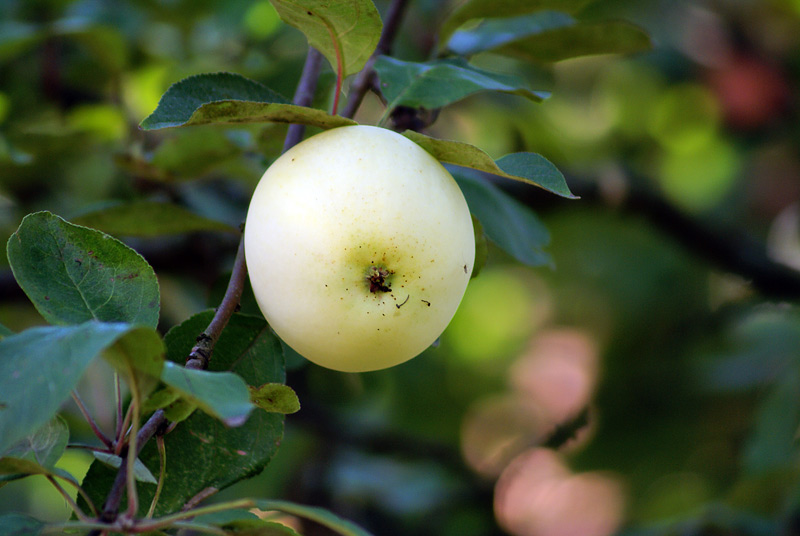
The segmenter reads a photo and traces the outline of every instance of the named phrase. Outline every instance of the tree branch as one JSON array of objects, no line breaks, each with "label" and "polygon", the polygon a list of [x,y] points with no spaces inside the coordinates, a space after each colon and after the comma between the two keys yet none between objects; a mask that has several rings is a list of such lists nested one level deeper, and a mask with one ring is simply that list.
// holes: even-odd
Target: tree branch
[{"label": "tree branch", "polygon": [[[643,184],[643,180],[628,180],[620,195],[608,195],[601,182],[569,177],[568,182],[572,191],[586,201],[608,205],[617,210],[642,216],[661,232],[671,237],[685,249],[699,258],[705,259],[720,270],[738,275],[749,281],[755,289],[768,298],[783,300],[800,300],[800,272],[773,260],[762,243],[740,229],[728,227],[685,213],[662,196]],[[537,209],[553,207],[561,201],[552,199],[545,201],[540,194],[541,190],[499,179],[496,184],[521,201]]]},{"label": "tree branch", "polygon": [[[247,271],[244,252],[243,236],[239,244],[230,280],[224,297],[208,327],[198,338],[197,343],[192,349],[184,367],[192,369],[206,369],[215,345],[232,315],[238,308],[247,275]],[[309,48],[305,66],[293,100],[295,104],[306,105],[310,104],[318,76],[321,55],[313,48]],[[127,463],[122,463],[105,502],[101,516],[102,521],[112,523],[116,520],[127,478]],[[133,455],[138,456],[145,444],[159,432],[163,433],[169,423],[162,409],[156,411],[140,429],[134,441],[136,451]],[[296,125],[291,125],[284,146],[284,152],[302,139],[303,130],[291,129]],[[132,453],[126,452],[121,455],[126,459]],[[98,536],[100,531],[92,531],[91,536]]]},{"label": "tree branch", "polygon": [[388,9],[380,38],[376,49],[370,57],[361,71],[356,76],[351,86],[347,104],[341,115],[348,118],[353,118],[369,88],[373,85],[375,77],[373,67],[378,56],[390,53],[395,38],[408,2],[404,0],[394,0]]}]

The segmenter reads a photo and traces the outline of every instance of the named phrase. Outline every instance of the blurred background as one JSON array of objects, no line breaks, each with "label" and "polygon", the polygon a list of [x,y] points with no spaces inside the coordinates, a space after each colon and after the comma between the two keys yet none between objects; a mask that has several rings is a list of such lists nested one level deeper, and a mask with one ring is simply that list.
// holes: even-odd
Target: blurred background
[{"label": "blurred background", "polygon": [[[381,535],[483,536],[800,535],[800,473],[796,445],[800,413],[800,261],[800,2],[796,0],[602,0],[589,5],[585,17],[628,19],[648,30],[654,50],[632,56],[592,56],[541,68],[485,53],[475,63],[526,76],[537,89],[552,89],[552,97],[538,105],[507,95],[479,94],[442,111],[428,133],[477,145],[495,157],[514,151],[539,151],[563,170],[579,201],[560,199],[537,189],[497,182],[536,213],[550,234],[551,266],[523,267],[492,243],[483,273],[472,281],[460,309],[438,346],[392,370],[354,375],[324,370],[289,355],[288,382],[299,394],[303,410],[287,417],[282,449],[262,475],[224,490],[217,499],[255,495],[325,506]],[[0,5],[0,238],[4,242],[28,212],[47,209],[69,219],[114,202],[144,199],[171,201],[212,219],[238,227],[257,179],[282,147],[286,126],[200,127],[145,133],[136,128],[171,83],[194,73],[236,71],[291,97],[305,57],[305,37],[281,23],[268,0],[4,0]],[[219,303],[238,239],[233,232],[125,239],[153,264],[162,287],[162,330]],[[448,3],[419,0],[411,2],[393,55],[404,59],[425,60]],[[63,500],[38,476],[0,489],[0,509],[30,512],[47,520],[69,515]],[[0,323],[16,331],[44,322],[15,284],[4,255],[0,260]],[[110,373],[98,363],[79,390],[103,427],[112,427]],[[61,463],[80,477],[92,459],[81,450],[69,451]],[[73,406],[64,407],[77,443],[92,439]],[[318,90],[318,105],[327,107],[335,77],[326,64]],[[370,98],[358,118],[373,123],[382,112],[378,98]],[[253,301],[245,300],[243,311],[258,314]]]}]

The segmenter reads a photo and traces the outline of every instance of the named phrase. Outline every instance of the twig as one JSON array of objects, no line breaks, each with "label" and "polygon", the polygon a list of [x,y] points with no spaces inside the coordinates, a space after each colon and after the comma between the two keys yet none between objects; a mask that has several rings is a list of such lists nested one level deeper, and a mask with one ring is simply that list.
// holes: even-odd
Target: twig
[{"label": "twig", "polygon": [[244,252],[244,241],[240,240],[230,280],[225,294],[221,303],[207,328],[198,338],[197,344],[192,348],[185,366],[186,368],[203,370],[207,368],[213,349],[233,313],[238,309],[247,275]]},{"label": "twig", "polygon": [[74,389],[71,393],[74,401],[95,435],[108,449],[113,448],[113,441],[105,435],[99,428],[96,422],[89,413],[83,402],[77,392]]},{"label": "twig", "polygon": [[375,74],[373,68],[375,62],[380,55],[389,54],[407,4],[407,0],[394,0],[388,9],[380,38],[376,49],[353,81],[347,103],[341,115],[348,118],[353,118],[369,88],[373,85]]},{"label": "twig", "polygon": [[[294,96],[293,104],[300,106],[310,106],[313,101],[314,94],[317,86],[318,76],[323,57],[321,53],[313,47],[309,47],[300,81]],[[297,123],[289,126],[283,149],[284,153],[302,140],[305,129],[305,125]]]},{"label": "twig", "polygon": [[49,482],[54,486],[74,512],[77,518],[81,521],[86,522],[90,520],[66,491],[56,480],[54,476],[50,475],[45,475]]},{"label": "twig", "polygon": [[[231,317],[238,307],[247,275],[243,240],[240,241],[232,273],[225,295],[211,322],[207,328],[198,338],[198,343],[190,352],[185,367],[192,369],[206,369],[214,346]],[[110,523],[116,520],[127,478],[127,464],[123,463],[120,467],[104,504],[101,520]],[[133,443],[136,452],[127,452],[124,457],[131,456],[137,457],[144,446],[158,431],[167,427],[169,423],[162,409],[156,411],[140,429]],[[299,102],[310,95],[312,99],[319,72],[313,65],[317,60],[310,61],[307,56],[306,65],[308,69],[304,68],[293,102]],[[296,131],[289,130],[284,146],[287,150],[302,138],[302,129],[297,139]],[[309,48],[308,55],[319,55],[313,48]],[[90,536],[99,536],[100,530],[91,531]]]},{"label": "twig", "polygon": [[146,517],[148,518],[152,518],[162,490],[166,472],[166,453],[164,439],[164,435],[156,435],[156,439],[159,455],[160,466],[159,469],[159,477],[155,493]]}]

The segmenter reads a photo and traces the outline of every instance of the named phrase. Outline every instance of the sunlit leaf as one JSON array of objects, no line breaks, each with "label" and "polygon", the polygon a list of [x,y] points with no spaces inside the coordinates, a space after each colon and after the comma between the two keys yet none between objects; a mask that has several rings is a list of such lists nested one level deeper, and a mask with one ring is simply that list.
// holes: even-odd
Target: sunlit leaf
[{"label": "sunlit leaf", "polygon": [[335,2],[324,0],[270,0],[283,21],[304,33],[310,45],[319,50],[336,71],[339,57],[343,67],[343,77],[360,70],[375,49],[380,38],[382,25],[379,13],[371,0],[342,0]]},{"label": "sunlit leaf", "polygon": [[380,79],[380,87],[389,109],[399,106],[418,107],[430,109],[442,107],[481,91],[497,91],[519,95],[534,101],[540,101],[549,95],[545,92],[535,92],[527,88],[522,80],[515,76],[489,72],[470,65],[464,59],[454,59],[438,60],[424,63],[408,62],[382,55],[377,60],[374,67]]},{"label": "sunlit leaf", "polygon": [[128,203],[120,203],[83,214],[72,219],[72,223],[96,229],[112,235],[119,236],[151,237],[174,234],[207,231],[238,232],[235,228],[224,223],[200,216],[180,206],[174,204],[150,201],[136,201]]},{"label": "sunlit leaf", "polygon": [[250,387],[250,397],[252,402],[265,411],[278,413],[289,414],[294,413],[300,410],[300,403],[296,394],[293,389],[286,385],[278,383],[268,383],[258,387]]},{"label": "sunlit leaf", "polygon": [[[265,467],[276,451],[283,432],[283,415],[261,411],[252,412],[243,426],[232,428],[203,412],[196,411],[165,437],[167,456],[167,477],[156,511],[156,515],[177,511],[191,498],[204,489],[211,487],[222,489],[244,478],[258,473]],[[242,377],[248,384],[256,386],[274,382],[281,383],[285,381],[283,359],[280,343],[262,318],[236,314],[231,319],[219,340],[212,356],[209,369],[213,371],[231,371]],[[169,331],[165,338],[169,361],[184,363],[199,334],[205,329],[213,316],[213,312],[205,312],[191,318]],[[92,500],[102,504],[115,475],[113,470],[97,462],[92,464],[83,484]],[[140,459],[153,473],[159,469],[159,456],[154,442],[149,442],[140,454]],[[148,486],[140,490],[140,503],[145,511],[155,490]]]},{"label": "sunlit leaf", "polygon": [[262,84],[233,73],[214,73],[191,76],[172,85],[162,97],[155,111],[141,122],[140,126],[145,130],[214,123],[220,124],[264,122],[297,123],[327,128],[356,124],[352,120],[337,116],[332,116],[321,110],[293,105],[287,100]]},{"label": "sunlit leaf", "polygon": [[514,153],[506,155],[495,161],[490,156],[480,149],[467,143],[433,138],[414,131],[407,131],[402,134],[414,141],[439,160],[443,162],[474,169],[537,186],[563,197],[570,198],[576,198],[571,192],[562,173],[550,162],[540,155],[533,153]]},{"label": "sunlit leaf", "polygon": [[505,18],[548,10],[556,10],[571,14],[577,13],[593,0],[506,0],[499,2],[492,0],[466,0],[457,5],[451,12],[440,28],[439,37],[441,43],[446,44],[453,32],[466,22],[475,19]]},{"label": "sunlit leaf", "polygon": [[16,280],[45,319],[54,324],[78,324],[92,319],[111,322],[127,322],[155,327],[158,321],[160,303],[158,283],[154,271],[140,255],[119,241],[99,231],[71,224],[48,212],[38,212],[25,217],[17,231],[9,238],[7,251],[10,264]]},{"label": "sunlit leaf", "polygon": [[50,420],[73,389],[92,360],[122,340],[125,347],[136,348],[137,341],[150,339],[151,335],[158,336],[152,329],[144,327],[134,327],[128,324],[91,321],[80,325],[63,327],[48,326],[32,328],[15,335],[0,340],[0,434],[0,453],[4,451],[38,429]]},{"label": "sunlit leaf", "polygon": [[260,510],[271,511],[276,511],[292,515],[313,521],[329,529],[335,533],[344,536],[371,536],[370,533],[351,522],[343,519],[329,511],[322,508],[306,506],[286,501],[274,500],[255,500],[256,505]]},{"label": "sunlit leaf", "polygon": [[530,266],[537,266],[551,264],[553,259],[541,249],[551,240],[548,231],[533,211],[486,180],[468,173],[455,173],[454,175],[467,201],[471,211],[480,221],[487,236],[500,247],[519,261]]}]

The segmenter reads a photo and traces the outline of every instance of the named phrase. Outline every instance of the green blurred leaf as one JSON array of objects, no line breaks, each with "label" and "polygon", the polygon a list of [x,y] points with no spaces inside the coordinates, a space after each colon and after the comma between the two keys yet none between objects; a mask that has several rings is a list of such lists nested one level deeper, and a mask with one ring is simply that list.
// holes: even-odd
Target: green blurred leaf
[{"label": "green blurred leaf", "polygon": [[127,322],[155,327],[159,316],[159,288],[155,274],[147,262],[136,252],[119,241],[101,232],[71,224],[47,211],[26,215],[17,231],[9,238],[7,251],[10,264],[16,280],[45,319],[54,324],[78,324],[92,319],[113,322]]},{"label": "green blurred leaf", "polygon": [[3,337],[9,336],[14,334],[14,332],[5,326],[1,324],[0,325],[0,339],[5,338]]},{"label": "green blurred leaf", "polygon": [[189,125],[263,122],[298,123],[326,128],[356,124],[352,120],[336,116],[332,116],[321,110],[293,105],[283,97],[257,82],[233,73],[214,73],[191,76],[172,85],[162,97],[155,111],[141,122],[141,128],[148,130]]},{"label": "green blurred leaf", "polygon": [[158,147],[153,155],[152,164],[169,174],[185,177],[194,178],[213,171],[226,162],[241,155],[243,151],[229,138],[228,133],[219,129],[209,128],[183,130],[176,136],[166,140]]},{"label": "green blurred leaf", "polygon": [[65,452],[69,437],[69,428],[61,416],[56,415],[43,426],[14,445],[8,451],[1,453],[5,457],[12,457],[31,461],[51,470]]},{"label": "green blurred leaf", "polygon": [[568,14],[560,11],[541,11],[526,15],[508,18],[497,18],[487,19],[475,28],[468,30],[461,30],[454,33],[447,45],[450,50],[460,55],[467,56],[494,49],[514,41],[553,30],[574,25],[576,22],[574,18]]},{"label": "green blurred leaf", "polygon": [[774,386],[762,403],[755,420],[755,427],[746,445],[743,457],[743,468],[747,475],[763,474],[772,471],[782,471],[791,469],[796,462],[797,450],[796,440],[800,421],[800,375],[797,370],[791,370]]},{"label": "green blurred leaf", "polygon": [[320,51],[328,60],[336,72],[337,68],[337,57],[340,57],[343,68],[343,77],[361,70],[376,47],[380,38],[382,24],[379,13],[371,0],[344,0],[333,2],[326,0],[270,0],[283,21],[301,31],[307,37],[309,45]]},{"label": "green blurred leaf", "polygon": [[34,25],[11,20],[0,21],[0,60],[6,60],[22,53],[28,48],[36,43],[43,35],[39,27]]},{"label": "green blurred leaf", "polygon": [[300,403],[296,394],[292,388],[286,385],[278,383],[268,383],[257,387],[250,387],[250,398],[252,402],[260,408],[268,412],[272,412],[286,414],[294,413],[300,410]]},{"label": "green blurred leaf", "polygon": [[262,520],[254,520],[256,521],[240,523],[234,522],[223,527],[230,532],[232,536],[300,536],[300,534],[288,526],[279,523]]},{"label": "green blurred leaf", "polygon": [[72,219],[72,223],[93,228],[112,235],[120,236],[153,237],[165,235],[203,231],[219,231],[236,233],[237,229],[227,224],[200,216],[180,206],[169,203],[150,201],[135,201],[128,203],[121,203],[86,213]]},{"label": "green blurred leaf", "polygon": [[49,326],[32,328],[15,335],[0,340],[0,426],[0,453],[4,451],[28,435],[36,431],[55,415],[63,401],[67,399],[91,361],[123,338],[125,346],[135,347],[138,340],[148,340],[154,332],[149,328],[120,323],[103,323],[92,321],[80,325],[64,327]]},{"label": "green blurred leaf", "polygon": [[490,51],[517,57],[529,61],[541,63],[549,63],[582,56],[601,54],[622,54],[640,52],[651,48],[650,38],[640,27],[622,21],[581,22],[574,21],[568,25],[566,20],[554,15],[549,15],[550,19],[541,24],[537,21],[545,15],[537,14],[519,19],[491,20],[473,30],[456,33],[448,45],[453,52],[468,55],[484,51]]},{"label": "green blurred leaf", "polygon": [[0,514],[0,536],[37,536],[42,533],[45,526],[43,522],[28,516],[12,513]]},{"label": "green blurred leaf", "polygon": [[[167,477],[155,515],[177,512],[189,499],[208,487],[222,489],[242,479],[259,473],[267,464],[276,451],[283,434],[283,415],[257,411],[251,413],[249,419],[241,426],[233,428],[202,412],[195,412],[165,437],[167,456]],[[285,382],[285,376],[280,343],[262,318],[234,314],[216,345],[209,367],[212,371],[231,371],[239,375],[250,385],[261,385],[272,382]],[[183,363],[196,341],[197,335],[205,330],[214,314],[210,311],[192,317],[168,332],[165,338],[168,360]],[[96,461],[90,468],[82,485],[92,499],[101,505],[116,473]],[[149,442],[141,452],[140,459],[152,472],[159,468],[158,452],[154,442]],[[151,500],[154,490],[147,487],[140,490],[140,502],[143,512]]]},{"label": "green blurred leaf", "polygon": [[313,521],[343,536],[371,536],[371,534],[360,527],[349,521],[342,519],[329,511],[322,508],[306,506],[286,501],[274,500],[255,500],[256,505],[260,510],[273,511],[278,511]]},{"label": "green blurred leaf", "polygon": [[577,198],[571,193],[564,177],[556,167],[542,156],[534,153],[514,153],[506,155],[495,161],[487,154],[477,147],[461,142],[433,138],[414,131],[404,131],[403,135],[414,141],[439,160],[443,162],[474,169],[537,186],[563,197],[570,198]]},{"label": "green blurred leaf", "polygon": [[129,54],[127,42],[118,30],[112,27],[98,25],[94,23],[88,23],[83,19],[75,18],[58,21],[54,28],[55,35],[71,38],[82,45],[107,69],[112,72],[119,72],[126,66]]},{"label": "green blurred leaf", "polygon": [[[134,462],[134,475],[137,481],[152,484],[157,484],[157,481],[149,469],[137,458]],[[123,461],[121,457],[110,453],[95,451],[92,452],[94,458],[107,465],[116,469],[120,468]]]},{"label": "green blurred leaf", "polygon": [[467,201],[471,211],[480,221],[487,236],[500,247],[519,261],[530,266],[536,266],[552,264],[552,258],[542,250],[550,241],[549,232],[533,211],[486,180],[468,173],[455,173],[454,175]]},{"label": "green blurred leaf", "polygon": [[47,468],[32,460],[12,457],[0,457],[0,488],[9,482],[28,476],[40,475],[65,479],[77,484],[77,480],[72,475],[65,471],[57,468]]},{"label": "green blurred leaf", "polygon": [[424,63],[408,62],[385,56],[379,56],[374,67],[379,77],[381,90],[387,101],[387,108],[391,109],[400,106],[431,109],[440,108],[480,91],[497,91],[519,95],[533,101],[540,101],[550,95],[545,92],[535,92],[525,87],[525,83],[516,76],[489,72],[472,66],[462,58],[439,60]]},{"label": "green blurred leaf", "polygon": [[232,372],[215,372],[200,370],[187,369],[173,362],[166,362],[161,377],[162,381],[180,393],[185,398],[213,417],[221,420],[229,426],[239,426],[245,422],[250,412],[254,407],[250,400],[250,395],[248,387],[242,378]]},{"label": "green blurred leaf", "polygon": [[439,33],[439,38],[442,45],[448,43],[450,36],[463,24],[473,19],[507,18],[532,13],[539,11],[556,10],[574,15],[593,0],[506,0],[499,2],[492,0],[466,0],[456,7],[442,24]]}]

